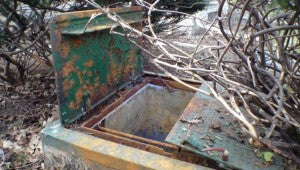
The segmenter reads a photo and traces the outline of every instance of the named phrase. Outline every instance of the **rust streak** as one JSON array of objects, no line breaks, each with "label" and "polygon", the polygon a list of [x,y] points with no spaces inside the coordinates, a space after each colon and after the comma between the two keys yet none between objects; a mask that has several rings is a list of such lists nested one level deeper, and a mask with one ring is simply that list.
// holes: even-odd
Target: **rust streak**
[{"label": "rust streak", "polygon": [[65,63],[63,66],[62,70],[63,78],[65,78],[70,75],[70,73],[77,71],[76,70],[73,62],[67,62],[69,63]]},{"label": "rust streak", "polygon": [[71,48],[69,43],[65,41],[64,40],[61,44],[59,52],[60,52],[61,56],[65,58],[69,55]]},{"label": "rust streak", "polygon": [[92,67],[94,65],[94,61],[92,60],[90,60],[88,61],[83,64],[85,68],[86,67]]},{"label": "rust streak", "polygon": [[72,37],[71,41],[72,41],[73,46],[77,48],[85,43],[82,39],[83,38],[77,37]]},{"label": "rust streak", "polygon": [[65,80],[64,80],[63,84],[63,88],[64,96],[67,96],[68,93],[66,92],[69,90],[73,87],[75,82],[74,81],[74,80],[69,81]]}]

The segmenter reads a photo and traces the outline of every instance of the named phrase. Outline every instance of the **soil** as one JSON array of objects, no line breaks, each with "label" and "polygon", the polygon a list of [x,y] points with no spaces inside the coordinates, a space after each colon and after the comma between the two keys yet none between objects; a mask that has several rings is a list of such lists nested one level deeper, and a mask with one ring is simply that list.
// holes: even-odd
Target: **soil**
[{"label": "soil", "polygon": [[55,78],[50,68],[46,68],[46,72],[40,72],[29,76],[23,85],[17,86],[15,87],[0,81],[0,169],[44,169],[44,165],[42,157],[41,142],[39,133],[48,123],[52,122],[58,118],[57,111],[58,108],[57,103],[55,85]]}]

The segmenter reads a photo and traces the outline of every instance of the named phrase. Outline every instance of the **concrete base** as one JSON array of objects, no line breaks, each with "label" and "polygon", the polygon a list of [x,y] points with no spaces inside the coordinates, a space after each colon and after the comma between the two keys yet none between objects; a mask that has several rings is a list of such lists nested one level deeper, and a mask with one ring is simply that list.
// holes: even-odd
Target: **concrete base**
[{"label": "concrete base", "polygon": [[43,152],[44,150],[46,168],[49,169],[55,168],[60,169],[134,169],[204,169],[210,169],[208,168],[193,164],[170,158],[144,151],[102,139],[89,135],[62,127],[58,121],[44,128],[42,132]]}]

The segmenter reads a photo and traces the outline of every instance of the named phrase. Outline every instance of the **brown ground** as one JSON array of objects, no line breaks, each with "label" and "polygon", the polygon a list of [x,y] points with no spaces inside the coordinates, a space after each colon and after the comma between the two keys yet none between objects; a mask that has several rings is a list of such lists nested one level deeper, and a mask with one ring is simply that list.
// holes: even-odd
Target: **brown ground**
[{"label": "brown ground", "polygon": [[[42,129],[47,123],[51,122],[58,117],[56,112],[57,108],[57,104],[55,88],[55,79],[53,73],[47,74],[42,73],[43,75],[37,73],[28,77],[28,78],[24,85],[14,87],[0,81],[0,169],[43,169],[44,167],[42,156],[41,143],[39,134]],[[48,72],[52,70],[49,67]]]}]

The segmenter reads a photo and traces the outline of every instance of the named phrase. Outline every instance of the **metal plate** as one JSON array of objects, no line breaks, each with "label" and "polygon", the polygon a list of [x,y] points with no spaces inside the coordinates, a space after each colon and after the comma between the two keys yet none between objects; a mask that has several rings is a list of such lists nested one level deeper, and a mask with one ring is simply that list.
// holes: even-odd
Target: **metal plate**
[{"label": "metal plate", "polygon": [[[166,141],[176,145],[180,146],[196,153],[207,158],[212,159],[220,163],[220,165],[227,168],[242,169],[247,169],[251,170],[258,169],[283,169],[283,161],[280,156],[276,155],[273,162],[268,167],[263,167],[264,158],[257,156],[259,155],[253,151],[256,149],[248,144],[248,137],[242,132],[238,121],[235,120],[226,110],[220,102],[216,99],[197,92],[182,114],[180,120],[178,120],[167,137]],[[208,153],[202,150],[209,147],[216,147],[226,149],[229,153],[229,158],[226,162],[221,159],[221,154],[214,152]],[[199,88],[208,91],[208,87],[204,85]],[[193,121],[198,123],[186,123]]]},{"label": "metal plate", "polygon": [[[119,89],[125,86],[135,79],[142,75],[142,58],[136,46],[135,46],[123,37],[116,35],[111,35],[108,28],[115,24],[104,16],[97,17],[85,31],[83,30],[91,15],[99,12],[99,10],[93,10],[91,11],[82,11],[63,14],[55,18],[50,25],[50,29],[52,50],[57,81],[57,90],[59,103],[60,113],[62,124],[70,124],[113,94]],[[128,20],[132,23],[139,29],[141,28],[142,13],[140,8],[134,7],[130,8],[124,8],[112,9],[112,11],[117,13],[126,20]]]}]

